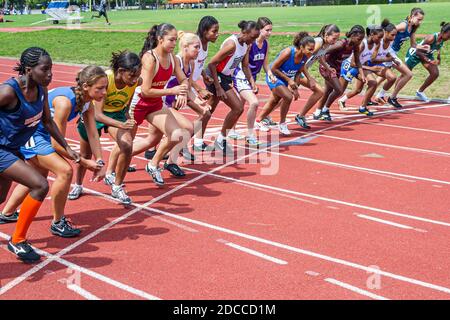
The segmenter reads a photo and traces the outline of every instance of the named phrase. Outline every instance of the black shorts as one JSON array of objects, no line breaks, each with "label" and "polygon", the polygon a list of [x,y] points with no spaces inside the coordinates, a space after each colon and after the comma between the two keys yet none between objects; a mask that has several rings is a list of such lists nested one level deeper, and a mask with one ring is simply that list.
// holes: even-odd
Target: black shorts
[{"label": "black shorts", "polygon": [[106,19],[107,17],[107,12],[104,10],[100,10],[99,13],[99,17],[104,16]]},{"label": "black shorts", "polygon": [[[226,92],[233,88],[233,78],[230,76],[225,75],[219,72],[217,72],[218,78],[220,85],[225,92]],[[209,91],[215,95],[217,95],[216,90],[214,83],[210,85],[206,85],[206,87]],[[210,73],[209,69],[206,69],[206,74],[211,77],[212,77]]]}]

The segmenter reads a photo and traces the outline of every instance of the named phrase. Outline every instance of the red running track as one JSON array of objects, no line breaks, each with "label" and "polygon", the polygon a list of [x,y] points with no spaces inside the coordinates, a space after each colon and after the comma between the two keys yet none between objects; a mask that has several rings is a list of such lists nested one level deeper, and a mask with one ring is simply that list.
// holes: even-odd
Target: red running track
[{"label": "red running track", "polygon": [[[101,183],[85,183],[86,194],[76,201],[68,202],[66,213],[83,231],[79,239],[63,239],[52,236],[48,230],[51,217],[50,202],[46,201],[30,230],[29,237],[34,246],[50,257],[33,266],[21,264],[6,249],[6,241],[2,239],[0,254],[0,299],[300,299],[450,299],[448,232],[450,227],[448,198],[450,183],[449,158],[450,154],[449,105],[404,100],[408,106],[402,112],[379,106],[375,118],[369,119],[349,112],[343,113],[333,106],[333,123],[313,122],[310,133],[291,125],[292,136],[280,138],[280,144],[256,155],[239,140],[234,150],[240,154],[238,163],[218,163],[219,158],[206,155],[203,164],[183,164],[188,176],[181,180],[170,178],[165,171],[166,187],[157,189],[143,169],[146,162],[143,157],[135,157],[132,162],[139,170],[126,176],[127,190],[135,205],[125,208],[109,197],[109,188]],[[78,67],[55,65],[52,87],[72,84]],[[206,136],[215,136],[227,111],[225,106],[218,107]],[[1,60],[0,77],[2,81],[12,75],[13,60]],[[301,100],[292,103],[290,118],[302,107],[308,92],[301,91]],[[79,139],[73,123],[68,127],[69,141],[76,149]],[[0,236],[5,240],[13,230],[13,225],[1,225]],[[103,142],[106,158],[112,141],[105,135]],[[270,92],[261,86],[261,104]],[[245,115],[237,126],[245,130]],[[273,174],[261,174],[271,166]],[[193,119],[193,113],[185,109],[186,116]],[[360,96],[351,101],[356,108]],[[146,128],[141,127],[139,133],[145,136]]]}]

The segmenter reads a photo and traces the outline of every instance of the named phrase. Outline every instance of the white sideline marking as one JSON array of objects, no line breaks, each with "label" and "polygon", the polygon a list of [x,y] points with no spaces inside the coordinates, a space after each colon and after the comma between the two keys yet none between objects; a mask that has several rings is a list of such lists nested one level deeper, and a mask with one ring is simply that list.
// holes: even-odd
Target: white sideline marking
[{"label": "white sideline marking", "polygon": [[351,291],[371,298],[377,300],[390,300],[390,299],[374,294],[370,292],[351,285],[331,278],[327,278],[323,280],[338,286],[342,287]]},{"label": "white sideline marking", "polygon": [[288,264],[288,262],[262,253],[255,250],[244,247],[224,240],[218,240],[218,241],[223,243],[228,246],[233,248],[255,256],[269,261],[277,264],[284,265]]},{"label": "white sideline marking", "polygon": [[101,300],[101,299],[94,295],[82,288],[75,284],[69,284],[71,285],[67,285],[67,288],[75,292],[88,300]]}]

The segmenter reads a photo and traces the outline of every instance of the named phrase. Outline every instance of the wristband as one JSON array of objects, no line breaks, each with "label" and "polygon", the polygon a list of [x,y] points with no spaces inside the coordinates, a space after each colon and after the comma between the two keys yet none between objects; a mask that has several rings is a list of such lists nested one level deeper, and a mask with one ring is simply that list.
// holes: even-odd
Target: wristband
[{"label": "wristband", "polygon": [[97,164],[102,167],[105,166],[105,162],[102,160],[100,159],[96,161]]}]

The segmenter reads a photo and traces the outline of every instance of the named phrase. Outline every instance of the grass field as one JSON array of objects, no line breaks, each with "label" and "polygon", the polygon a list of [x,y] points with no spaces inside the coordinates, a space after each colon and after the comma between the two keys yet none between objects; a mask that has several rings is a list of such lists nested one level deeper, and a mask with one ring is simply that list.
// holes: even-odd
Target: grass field
[{"label": "grass field", "polygon": [[[237,22],[242,19],[255,19],[260,16],[269,16],[274,23],[274,32],[294,32],[302,30],[317,32],[324,23],[336,22],[344,33],[353,25],[374,23],[373,16],[379,14],[379,18],[387,18],[396,23],[405,17],[411,8],[418,4],[387,5],[373,7],[359,6],[310,7],[284,8],[254,8],[191,10],[125,11],[110,12],[111,26],[106,26],[103,19],[90,20],[90,13],[86,15],[79,31],[65,28],[23,33],[0,33],[0,56],[17,57],[24,48],[37,44],[49,50],[54,60],[61,62],[107,64],[112,51],[126,48],[137,52],[141,47],[147,30],[155,23],[172,22],[178,29],[194,31],[200,18],[205,15],[213,15],[219,20],[222,33],[237,31]],[[427,17],[417,33],[424,34],[438,31],[440,22],[448,19],[450,3],[420,3],[425,12]],[[448,49],[444,47],[440,78],[428,91],[428,96],[448,98],[450,90],[450,59],[446,55]],[[52,26],[47,22],[34,24],[47,16],[41,15],[31,15],[29,16],[10,16],[16,22],[0,24],[0,28],[39,26]],[[270,55],[271,60],[283,47],[291,45],[292,35],[273,35],[270,41],[272,48]],[[402,93],[413,94],[426,75],[425,70],[419,65],[414,71],[416,76]],[[222,35],[215,45],[211,46],[210,56],[215,53],[226,35]],[[406,44],[400,56],[404,57],[407,49]],[[316,65],[312,73],[319,77]],[[108,33],[100,31],[112,30]],[[135,32],[123,32],[127,30]]]}]

